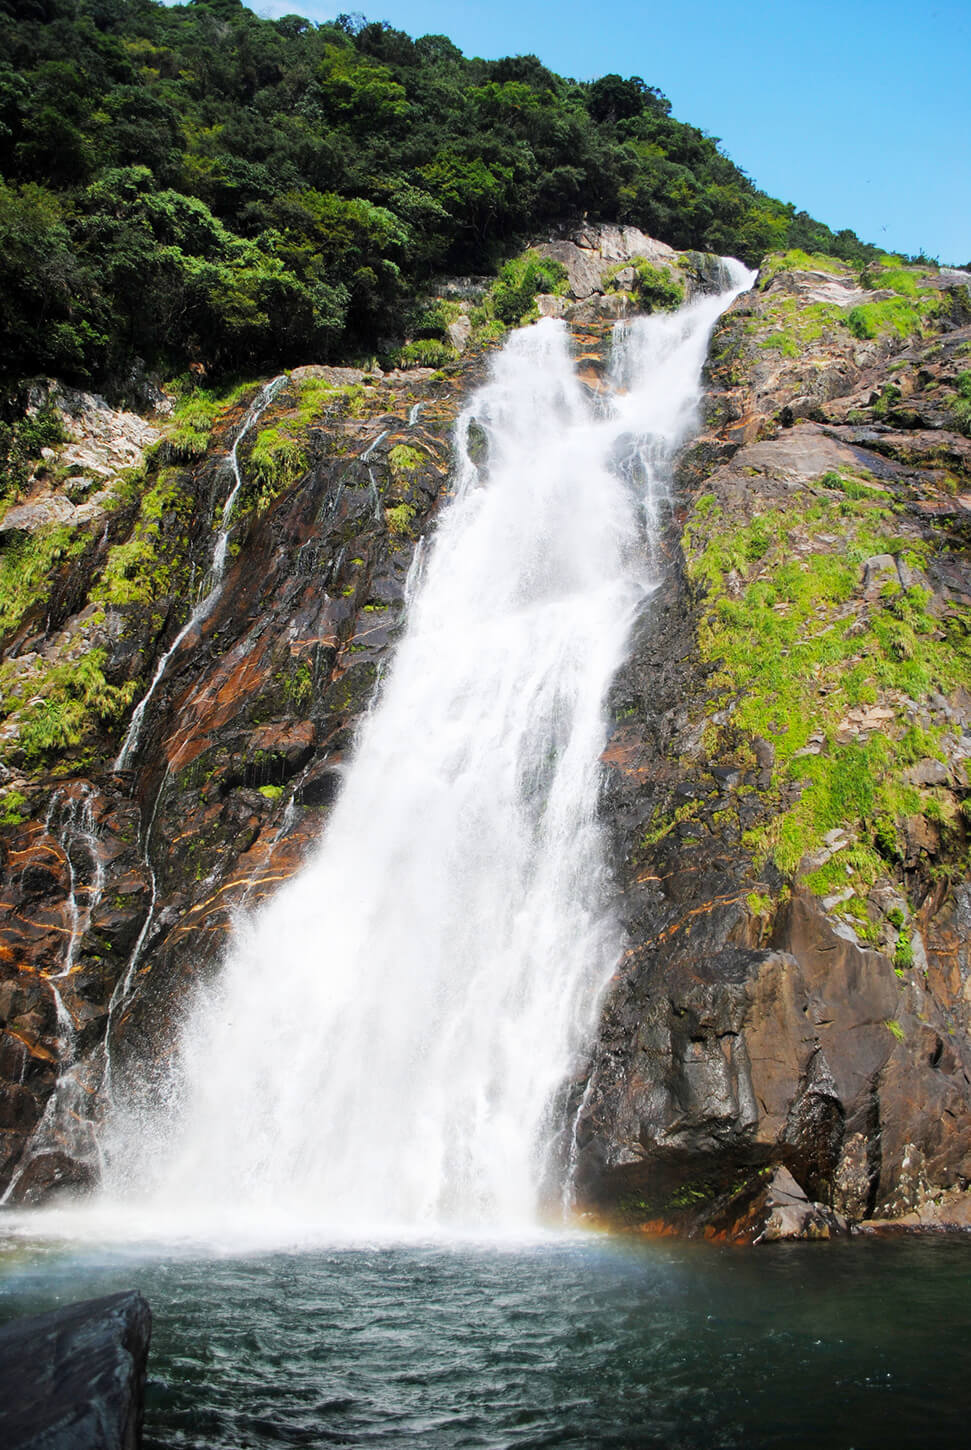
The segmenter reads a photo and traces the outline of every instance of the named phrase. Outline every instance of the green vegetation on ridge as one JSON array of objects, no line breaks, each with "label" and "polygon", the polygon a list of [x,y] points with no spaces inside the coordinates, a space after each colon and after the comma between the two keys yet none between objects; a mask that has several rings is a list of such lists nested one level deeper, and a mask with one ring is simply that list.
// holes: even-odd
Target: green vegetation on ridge
[{"label": "green vegetation on ridge", "polygon": [[[0,14],[0,386],[41,372],[109,387],[119,397],[130,388],[132,357],[169,376],[195,363],[211,376],[261,372],[293,362],[384,352],[412,335],[408,360],[439,366],[448,359],[441,336],[409,333],[408,319],[430,278],[444,270],[490,273],[546,224],[584,217],[632,224],[678,247],[732,253],[750,262],[776,247],[802,247],[864,262],[876,252],[761,193],[704,132],[672,118],[666,97],[642,80],[611,75],[583,84],[555,75],[531,55],[491,61],[465,58],[444,35],[414,39],[387,25],[344,16],[319,26],[300,18],[260,19],[236,0],[198,0],[171,8],[150,0],[41,0],[28,7],[7,0]],[[503,278],[479,330],[522,315],[521,301],[537,278],[517,275]],[[205,429],[191,424],[184,439],[188,451]]]}]

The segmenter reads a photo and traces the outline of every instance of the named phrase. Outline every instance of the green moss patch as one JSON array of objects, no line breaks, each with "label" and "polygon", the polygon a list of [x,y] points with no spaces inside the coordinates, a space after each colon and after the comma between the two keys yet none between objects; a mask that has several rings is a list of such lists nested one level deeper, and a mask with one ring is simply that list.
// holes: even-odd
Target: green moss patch
[{"label": "green moss patch", "polygon": [[846,323],[854,337],[864,340],[892,333],[904,338],[911,336],[922,331],[924,316],[921,310],[902,297],[858,305],[847,313]]},{"label": "green moss patch", "polygon": [[90,593],[90,598],[114,605],[138,604],[164,597],[174,590],[179,563],[177,553],[169,547],[162,547],[163,538],[188,525],[192,515],[193,497],[186,487],[186,476],[177,467],[164,470],[143,495],[134,528],[129,538],[111,549],[100,578]]},{"label": "green moss patch", "polygon": [[903,338],[922,334],[932,328],[942,313],[942,293],[927,283],[931,273],[925,268],[903,267],[897,258],[883,257],[878,264],[867,266],[860,275],[863,287],[896,293],[893,297],[859,305],[850,310],[845,321],[852,334],[859,339],[869,339],[894,333]]},{"label": "green moss patch", "polygon": [[162,439],[150,451],[151,458],[160,458],[173,463],[192,463],[202,458],[210,448],[213,430],[223,415],[256,389],[257,384],[244,382],[220,392],[195,387],[187,375],[169,386],[178,393],[173,413],[165,426]]},{"label": "green moss patch", "polygon": [[444,341],[431,338],[424,338],[414,340],[404,345],[395,356],[396,365],[403,368],[418,366],[439,369],[456,360],[457,355],[454,349]]},{"label": "green moss patch", "polygon": [[408,480],[420,471],[427,461],[425,454],[419,449],[407,444],[398,444],[389,449],[388,460],[392,473],[396,480]]},{"label": "green moss patch", "polygon": [[468,311],[472,329],[470,340],[474,347],[483,348],[502,340],[507,329],[526,325],[536,320],[538,316],[535,300],[539,294],[567,295],[569,288],[568,273],[561,263],[541,256],[533,250],[528,250],[503,264],[496,279],[480,302]]},{"label": "green moss patch", "polygon": [[331,415],[343,414],[354,417],[362,417],[373,411],[375,399],[378,395],[369,383],[333,384],[322,378],[306,378],[299,384],[296,408],[285,420],[288,432],[293,435],[329,419]]},{"label": "green moss patch", "polygon": [[[808,884],[822,895],[850,885],[858,897],[897,861],[906,818],[954,815],[950,792],[913,787],[902,780],[905,765],[940,752],[941,734],[916,726],[911,718],[931,694],[971,685],[971,611],[953,608],[943,618],[931,612],[929,592],[889,579],[876,596],[862,597],[864,561],[875,555],[902,556],[918,567],[930,546],[912,537],[901,537],[880,491],[835,475],[824,475],[825,492],[791,507],[778,506],[747,522],[728,522],[708,495],[694,511],[684,538],[690,577],[706,597],[698,641],[703,658],[711,664],[712,713],[728,723],[709,727],[708,741],[716,754],[745,738],[771,741],[775,758],[770,789],[763,796],[769,819],[747,834],[746,841],[760,859],[771,858],[783,873],[792,875],[834,829],[850,837],[833,861],[809,875]],[[852,916],[852,900],[842,908]]]},{"label": "green moss patch", "polygon": [[833,257],[815,253],[811,254],[799,249],[791,249],[783,253],[775,253],[769,256],[762,265],[759,280],[759,288],[764,291],[781,272],[792,271],[824,272],[836,276],[851,276],[851,268],[846,264]]},{"label": "green moss patch", "polygon": [[504,263],[490,292],[495,317],[508,326],[519,326],[533,319],[535,299],[539,293],[565,295],[568,289],[568,274],[561,263],[541,256],[533,251],[528,251]]},{"label": "green moss patch", "polygon": [[0,825],[7,826],[16,826],[22,823],[28,816],[28,801],[24,793],[15,788],[8,788],[0,797]]},{"label": "green moss patch", "polygon": [[622,263],[608,272],[603,280],[606,290],[613,290],[617,285],[618,276],[628,270],[633,270],[636,279],[629,289],[637,306],[647,312],[675,310],[684,302],[684,285],[667,267],[655,265],[641,257],[635,257],[628,262]]},{"label": "green moss patch", "polygon": [[26,485],[34,462],[40,458],[43,448],[55,448],[69,440],[60,413],[49,401],[33,413],[29,413],[10,423],[0,421],[0,499],[10,498]]},{"label": "green moss patch", "polygon": [[77,659],[56,664],[38,673],[20,674],[15,661],[0,667],[0,683],[9,714],[16,711],[18,731],[6,744],[5,754],[19,753],[27,766],[37,765],[70,748],[79,746],[98,726],[117,721],[130,706],[138,689],[136,680],[114,687],[105,677],[106,650],[91,649]]},{"label": "green moss patch", "polygon": [[971,437],[971,369],[959,374],[956,381],[957,385],[955,396],[951,408],[952,418],[955,428],[966,436]]},{"label": "green moss patch", "polygon": [[305,446],[292,435],[286,427],[278,424],[263,428],[257,434],[247,462],[247,469],[257,489],[256,506],[258,512],[265,510],[276,497],[297,481],[309,465],[309,457]]},{"label": "green moss patch", "polygon": [[772,330],[757,343],[761,348],[779,351],[785,356],[794,358],[800,355],[806,346],[844,325],[845,313],[837,304],[822,302],[804,303],[791,297],[782,296],[774,299],[765,309],[761,319],[748,325],[754,333],[761,332],[766,325]]},{"label": "green moss patch", "polygon": [[385,509],[385,519],[389,533],[393,539],[402,539],[410,536],[412,527],[416,513],[416,509],[405,501],[394,506]]},{"label": "green moss patch", "polygon": [[29,535],[17,536],[3,547],[0,557],[0,637],[14,631],[31,608],[47,599],[58,574],[60,566],[83,552],[90,541],[88,531],[81,529],[77,530],[65,525],[56,525]]}]

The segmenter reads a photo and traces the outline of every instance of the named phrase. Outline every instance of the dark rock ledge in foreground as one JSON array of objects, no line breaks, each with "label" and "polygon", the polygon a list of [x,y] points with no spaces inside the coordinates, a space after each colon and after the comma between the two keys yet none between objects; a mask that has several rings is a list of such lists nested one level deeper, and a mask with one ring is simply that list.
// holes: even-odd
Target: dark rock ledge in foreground
[{"label": "dark rock ledge in foreground", "polygon": [[152,1318],[147,1301],[136,1291],[126,1291],[13,1321],[0,1329],[0,1443],[8,1450],[136,1450],[141,1441],[145,1377]]}]

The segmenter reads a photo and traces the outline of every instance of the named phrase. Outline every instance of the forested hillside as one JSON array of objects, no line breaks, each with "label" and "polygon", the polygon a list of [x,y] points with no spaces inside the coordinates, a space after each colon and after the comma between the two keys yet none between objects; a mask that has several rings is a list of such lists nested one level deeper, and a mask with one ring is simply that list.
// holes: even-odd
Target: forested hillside
[{"label": "forested hillside", "polygon": [[125,395],[139,366],[173,377],[198,363],[211,375],[386,352],[404,336],[429,335],[416,301],[424,281],[442,269],[487,272],[545,225],[584,217],[630,223],[677,247],[729,253],[754,263],[767,251],[794,245],[860,262],[873,252],[849,231],[837,233],[763,193],[699,129],[673,119],[665,95],[636,76],[580,83],[552,74],[533,55],[494,60],[466,59],[445,36],[410,37],[386,25],[346,16],[320,27],[295,15],[263,21],[235,0],[199,0],[171,9],[149,0],[0,0],[0,385],[44,372]]}]

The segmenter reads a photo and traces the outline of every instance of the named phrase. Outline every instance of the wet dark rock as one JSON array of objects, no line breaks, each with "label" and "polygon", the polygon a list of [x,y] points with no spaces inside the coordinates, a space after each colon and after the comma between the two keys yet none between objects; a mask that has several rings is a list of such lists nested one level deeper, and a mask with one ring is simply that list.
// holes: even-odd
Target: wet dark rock
[{"label": "wet dark rock", "polygon": [[138,1292],[127,1291],[14,1321],[0,1327],[0,1439],[6,1450],[136,1450],[141,1443],[145,1376],[151,1329],[150,1307]]},{"label": "wet dark rock", "polygon": [[[666,577],[641,621],[612,697],[617,722],[605,752],[607,813],[611,824],[629,946],[607,996],[577,1129],[579,1207],[600,1221],[625,1228],[767,1242],[786,1235],[823,1236],[875,1216],[909,1218],[971,1180],[971,962],[963,933],[971,929],[960,826],[951,837],[931,812],[913,814],[900,825],[899,844],[870,900],[870,940],[839,913],[851,890],[822,898],[756,855],[748,841],[799,796],[800,785],[779,786],[772,736],[731,733],[729,712],[713,713],[710,671],[697,648],[707,597],[684,574],[678,536],[700,494],[717,510],[722,530],[745,529],[774,509],[799,513],[843,476],[883,489],[895,505],[900,553],[869,556],[848,611],[875,610],[912,587],[925,592],[938,619],[964,604],[971,575],[968,535],[949,522],[932,535],[921,518],[958,520],[962,490],[971,490],[966,444],[941,427],[929,434],[930,408],[878,416],[889,378],[918,372],[939,347],[953,376],[968,338],[877,339],[861,347],[835,312],[868,301],[851,276],[788,274],[737,300],[712,339],[706,432],[682,454]],[[915,717],[948,727],[949,755],[901,766],[901,780],[941,794],[943,815],[961,819],[966,786],[955,723],[963,719],[960,690],[910,710],[880,702],[848,712],[836,738],[860,742]],[[833,305],[833,323],[789,357],[761,345],[779,321],[778,297]],[[793,524],[785,556],[796,567],[813,548],[839,550],[839,533],[812,545]],[[852,844],[837,831],[804,875]],[[845,423],[847,393],[869,412],[866,426]],[[742,597],[743,576],[727,576],[726,599]],[[908,908],[903,958],[895,944]],[[807,755],[827,748],[821,736],[804,748]],[[708,740],[714,723],[722,727],[717,749]]]},{"label": "wet dark rock", "polygon": [[16,1202],[26,1206],[52,1202],[59,1198],[75,1198],[91,1190],[97,1181],[94,1169],[69,1153],[60,1151],[44,1151],[32,1156],[16,1183]]},{"label": "wet dark rock", "polygon": [[769,1243],[785,1240],[826,1240],[835,1234],[846,1233],[848,1229],[846,1218],[820,1203],[811,1201],[785,1167],[776,1170],[768,1185],[761,1201],[753,1205],[749,1212],[753,1220],[763,1217],[763,1223],[753,1242]]}]

